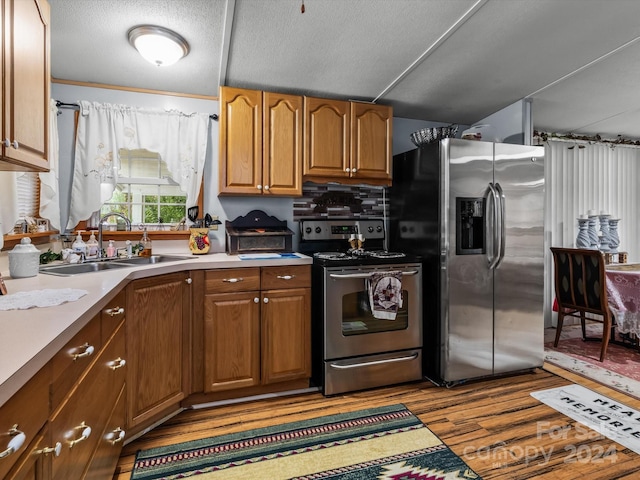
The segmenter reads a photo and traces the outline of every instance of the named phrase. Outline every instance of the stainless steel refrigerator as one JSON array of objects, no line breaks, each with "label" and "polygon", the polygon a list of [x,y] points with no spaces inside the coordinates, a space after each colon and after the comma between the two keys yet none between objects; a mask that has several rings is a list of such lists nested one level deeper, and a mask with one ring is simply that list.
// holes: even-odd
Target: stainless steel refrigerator
[{"label": "stainless steel refrigerator", "polygon": [[389,189],[389,250],[416,253],[422,257],[423,269],[424,375],[440,384],[453,384],[468,380],[528,370],[542,365],[544,356],[543,329],[544,240],[543,235],[544,203],[544,148],[456,139],[446,139],[396,156],[393,160],[393,185]]}]

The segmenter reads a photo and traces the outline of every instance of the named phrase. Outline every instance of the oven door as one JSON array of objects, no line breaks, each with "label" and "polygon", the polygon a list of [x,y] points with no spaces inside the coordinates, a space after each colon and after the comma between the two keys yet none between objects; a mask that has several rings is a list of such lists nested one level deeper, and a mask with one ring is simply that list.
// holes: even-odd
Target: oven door
[{"label": "oven door", "polygon": [[[328,360],[422,347],[422,307],[420,299],[422,273],[420,264],[396,264],[396,265],[341,267],[325,267],[324,283],[324,326],[325,332],[324,359]],[[402,298],[402,306],[398,309],[395,319],[377,319],[372,312],[368,286],[370,275],[375,272],[393,272],[402,272],[401,284]]]}]

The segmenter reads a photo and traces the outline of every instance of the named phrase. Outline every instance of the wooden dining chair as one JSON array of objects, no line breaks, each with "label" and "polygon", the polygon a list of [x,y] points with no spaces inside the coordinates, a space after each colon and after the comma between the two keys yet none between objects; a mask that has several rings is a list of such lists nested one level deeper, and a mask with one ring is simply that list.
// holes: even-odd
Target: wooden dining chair
[{"label": "wooden dining chair", "polygon": [[558,320],[554,346],[557,347],[560,337],[564,319],[568,316],[580,318],[582,330],[583,340],[598,340],[598,338],[587,337],[585,321],[587,312],[599,317],[588,319],[603,323],[602,344],[600,356],[600,362],[604,360],[614,325],[612,320],[613,316],[608,304],[608,298],[606,282],[605,263],[603,254],[597,250],[551,247],[553,256],[555,272],[555,290],[558,307]]}]

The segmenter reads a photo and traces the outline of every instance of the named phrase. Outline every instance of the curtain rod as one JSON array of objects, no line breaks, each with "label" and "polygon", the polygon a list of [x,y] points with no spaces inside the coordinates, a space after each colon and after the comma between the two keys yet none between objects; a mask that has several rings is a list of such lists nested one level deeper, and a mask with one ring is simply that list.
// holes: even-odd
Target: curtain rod
[{"label": "curtain rod", "polygon": [[[62,108],[79,109],[80,105],[77,103],[67,103],[56,100],[56,105],[58,108]],[[210,120],[211,119],[217,121],[219,117],[218,116],[217,114],[213,114],[209,115]],[[62,114],[58,111],[58,115]]]}]

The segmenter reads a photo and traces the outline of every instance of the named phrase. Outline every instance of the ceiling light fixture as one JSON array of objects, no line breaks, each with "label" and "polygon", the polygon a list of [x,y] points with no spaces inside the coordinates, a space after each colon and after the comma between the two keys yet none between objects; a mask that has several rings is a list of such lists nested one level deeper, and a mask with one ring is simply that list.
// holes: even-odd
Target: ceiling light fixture
[{"label": "ceiling light fixture", "polygon": [[160,66],[168,66],[173,64],[189,53],[189,45],[183,37],[172,31],[163,27],[150,25],[142,25],[131,28],[128,32],[128,39],[130,44],[139,51],[143,58],[155,65]]}]

